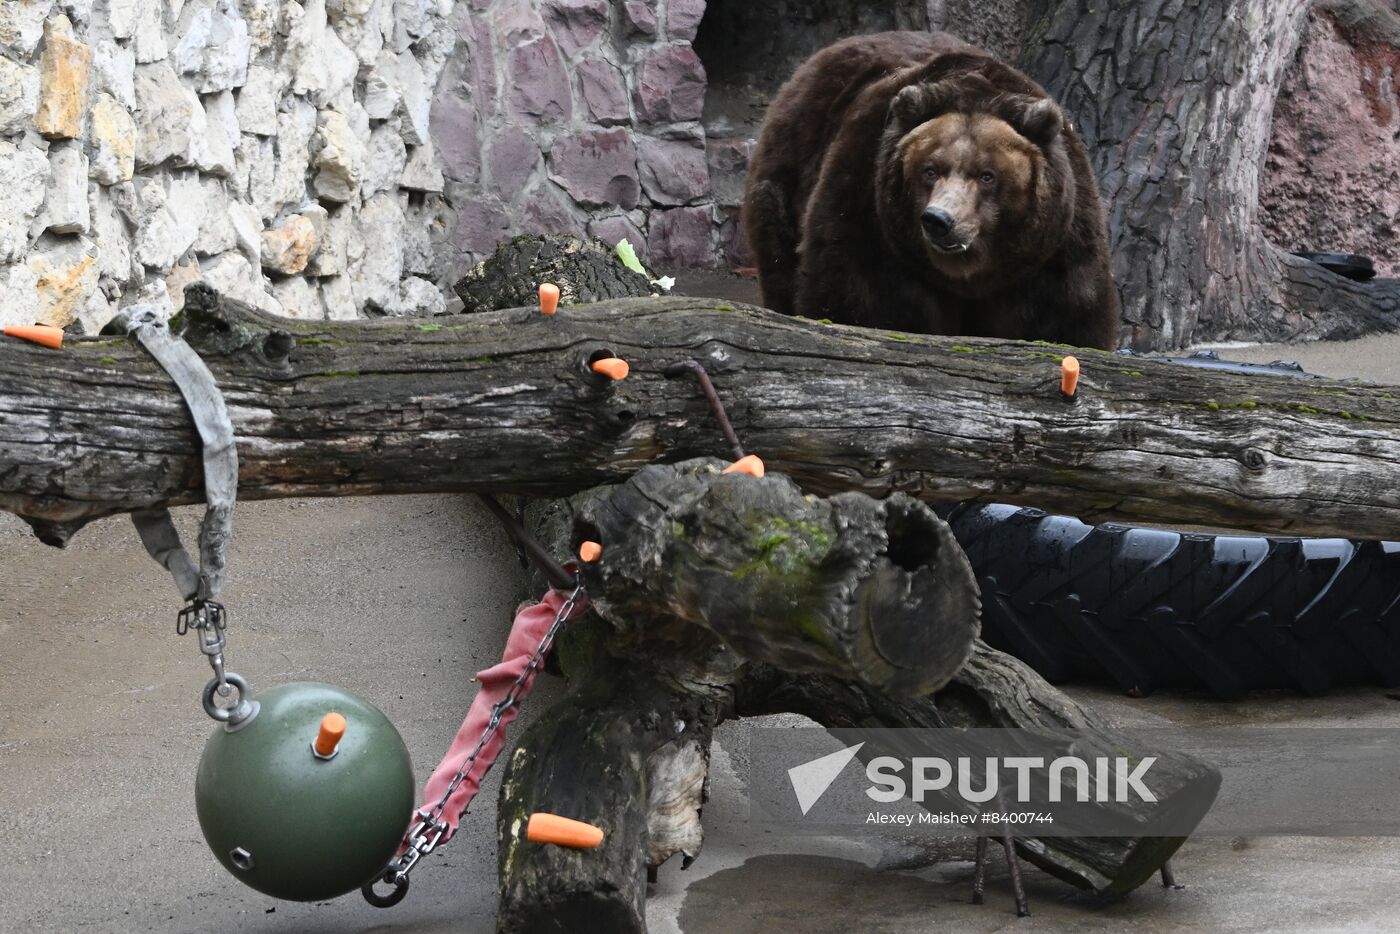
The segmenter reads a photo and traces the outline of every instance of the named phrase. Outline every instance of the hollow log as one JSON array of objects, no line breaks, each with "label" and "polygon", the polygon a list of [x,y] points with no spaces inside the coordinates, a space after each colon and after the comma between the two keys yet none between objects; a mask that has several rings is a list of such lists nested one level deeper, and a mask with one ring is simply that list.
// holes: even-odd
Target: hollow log
[{"label": "hollow log", "polygon": [[[942,338],[830,326],[712,300],[639,298],[572,307],[548,318],[529,308],[445,318],[342,322],[289,320],[260,314],[197,285],[187,290],[186,332],[225,392],[238,441],[242,498],[463,491],[560,495],[625,478],[645,464],[724,452],[725,448],[696,386],[662,376],[677,359],[697,357],[710,369],[745,446],[810,492],[907,493],[923,501],[990,499],[1062,510],[1089,519],[1116,517],[1380,538],[1400,536],[1400,398],[1384,387],[1321,380],[1251,378],[1084,350],[1077,405],[1059,394],[1059,360],[1068,348],[1020,342]],[[59,545],[89,520],[134,509],[196,501],[201,496],[197,433],[168,376],[126,337],[73,338],[58,352],[8,339],[0,342],[0,507],[26,518],[45,541]],[[632,376],[618,384],[590,371],[589,358],[610,351],[631,360]]]},{"label": "hollow log", "polygon": [[659,616],[710,630],[745,659],[771,663],[785,671],[833,674],[894,695],[922,696],[945,685],[965,663],[977,634],[980,602],[971,568],[947,525],[926,506],[900,493],[881,502],[855,492],[824,499],[806,495],[786,477],[722,474],[725,461],[698,458],[678,465],[647,466],[609,497],[586,508],[577,522],[574,541],[595,540],[604,546],[599,560],[584,566],[584,578],[598,611],[621,626],[648,625]]},{"label": "hollow log", "polygon": [[[767,518],[791,515],[790,485],[780,477],[717,476],[716,460],[646,468],[622,486],[593,490],[537,513],[536,526],[555,552],[574,548],[581,536],[600,535],[605,547],[599,563],[585,572],[597,619],[571,627],[560,644],[561,667],[569,679],[569,695],[524,735],[509,762],[498,813],[502,886],[501,927],[505,931],[554,930],[558,917],[601,921],[597,930],[644,932],[641,907],[647,870],[680,851],[689,865],[700,849],[699,808],[711,732],[722,719],[777,712],[799,712],[828,727],[1012,727],[1078,731],[1083,749],[1122,751],[1133,746],[1095,715],[1060,693],[1022,664],[979,643],[937,694],[903,697],[863,681],[816,673],[832,667],[831,637],[845,617],[811,613],[804,633],[821,649],[806,657],[792,654],[791,615],[767,606],[777,619],[746,633],[739,622],[757,622],[742,581],[733,592],[733,563],[748,561],[744,534]],[[1107,895],[1127,892],[1146,881],[1179,846],[1182,838],[1075,838],[1026,836],[1016,842],[1024,857],[1073,885]],[[531,810],[552,810],[600,824],[611,832],[601,851],[579,854],[520,843],[520,823]],[[1189,802],[1197,821],[1213,799],[1220,776],[1195,759],[1161,754],[1161,794]],[[946,620],[922,618],[912,604],[899,625],[949,632]],[[818,577],[784,594],[799,601],[826,588]],[[732,592],[731,599],[711,600],[706,588]],[[736,529],[732,517],[747,511],[748,521]],[[817,533],[796,537],[805,550]],[[927,664],[942,672],[937,654]],[[959,579],[943,566],[943,579]]]}]

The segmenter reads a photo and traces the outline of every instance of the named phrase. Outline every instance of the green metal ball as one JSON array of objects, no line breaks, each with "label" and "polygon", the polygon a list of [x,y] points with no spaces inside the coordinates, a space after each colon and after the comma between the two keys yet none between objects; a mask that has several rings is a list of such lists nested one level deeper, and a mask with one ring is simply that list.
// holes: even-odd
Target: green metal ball
[{"label": "green metal ball", "polygon": [[[294,683],[272,688],[255,696],[262,706],[256,716],[233,731],[218,727],[205,746],[196,777],[196,804],[201,829],[216,858],[241,882],[278,899],[308,901],[328,899],[351,892],[375,878],[396,853],[413,814],[415,785],[409,754],[398,732],[379,709],[353,694],[325,683]],[[336,712],[346,720],[344,734],[330,759],[317,757],[313,749],[324,716]]]}]

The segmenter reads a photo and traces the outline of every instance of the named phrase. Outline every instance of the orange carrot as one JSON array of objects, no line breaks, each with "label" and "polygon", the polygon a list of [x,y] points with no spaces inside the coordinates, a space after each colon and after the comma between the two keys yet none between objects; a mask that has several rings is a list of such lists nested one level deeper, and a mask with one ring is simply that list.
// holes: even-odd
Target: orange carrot
[{"label": "orange carrot", "polygon": [[590,366],[593,372],[603,375],[615,381],[624,380],[629,374],[630,368],[626,361],[615,357],[610,357],[594,361]]},{"label": "orange carrot", "polygon": [[1061,393],[1068,398],[1074,398],[1080,375],[1080,364],[1075,356],[1066,356],[1062,362],[1062,372]]},{"label": "orange carrot", "polygon": [[544,812],[535,812],[529,816],[527,827],[527,839],[533,842],[550,844],[577,849],[592,849],[598,847],[603,841],[605,835],[602,829],[587,823]]},{"label": "orange carrot", "polygon": [[724,474],[737,473],[746,474],[758,478],[764,477],[765,472],[765,466],[762,460],[756,455],[747,455],[724,469]]},{"label": "orange carrot", "polygon": [[35,325],[29,326],[14,325],[3,328],[3,334],[55,349],[61,348],[65,334],[61,328],[45,325]]},{"label": "orange carrot", "polygon": [[544,283],[539,286],[539,302],[541,312],[546,315],[552,315],[556,313],[560,298],[560,289],[557,285],[550,283]]},{"label": "orange carrot", "polygon": [[347,722],[343,716],[336,712],[330,712],[325,715],[320,723],[318,734],[314,742],[313,747],[317,755],[323,758],[328,758],[333,755],[346,730]]}]

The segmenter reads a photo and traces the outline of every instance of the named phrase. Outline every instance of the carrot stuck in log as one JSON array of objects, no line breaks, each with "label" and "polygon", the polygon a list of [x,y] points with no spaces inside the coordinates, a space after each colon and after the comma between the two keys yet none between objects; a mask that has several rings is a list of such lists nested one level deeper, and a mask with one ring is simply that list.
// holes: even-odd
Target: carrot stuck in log
[{"label": "carrot stuck in log", "polygon": [[539,286],[539,302],[541,314],[552,315],[556,313],[560,299],[561,292],[559,286],[551,283],[544,283]]},{"label": "carrot stuck in log", "polygon": [[748,455],[741,458],[724,469],[723,474],[746,474],[761,479],[765,473],[765,464],[757,455]]},{"label": "carrot stuck in log", "polygon": [[594,849],[602,843],[605,835],[602,829],[587,823],[544,812],[536,812],[529,816],[526,834],[528,840],[535,843],[550,844],[576,849]]},{"label": "carrot stuck in log", "polygon": [[590,365],[591,370],[614,381],[624,380],[630,373],[630,366],[626,361],[615,357],[608,357],[593,361]]},{"label": "carrot stuck in log", "polygon": [[1068,400],[1074,399],[1076,393],[1080,375],[1080,364],[1075,356],[1066,356],[1062,362],[1061,394]]},{"label": "carrot stuck in log", "polygon": [[64,331],[60,328],[48,325],[35,325],[29,326],[14,325],[3,328],[3,334],[54,349],[59,349],[62,345],[64,337]]},{"label": "carrot stuck in log", "polygon": [[578,553],[580,560],[586,563],[591,563],[595,562],[600,558],[602,551],[602,546],[598,542],[592,541],[585,541],[580,545]]}]

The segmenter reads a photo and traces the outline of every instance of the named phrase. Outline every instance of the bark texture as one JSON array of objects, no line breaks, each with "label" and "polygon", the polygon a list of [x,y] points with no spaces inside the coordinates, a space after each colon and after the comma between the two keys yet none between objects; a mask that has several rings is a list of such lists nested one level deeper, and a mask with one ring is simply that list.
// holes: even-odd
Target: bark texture
[{"label": "bark texture", "polygon": [[537,302],[539,284],[548,282],[559,286],[561,306],[619,298],[646,296],[654,291],[646,277],[626,268],[601,241],[580,239],[566,236],[523,236],[499,243],[494,253],[456,283],[454,288],[464,304],[464,312],[471,313],[529,306]]},{"label": "bark texture", "polygon": [[[1200,341],[1347,338],[1400,326],[1400,281],[1378,280],[1363,284],[1345,279],[1271,245],[1260,228],[1259,181],[1270,142],[1274,104],[1313,0],[1075,0],[1053,4],[1041,0],[1030,13],[1023,64],[1064,105],[1087,144],[1106,202],[1115,273],[1122,294],[1125,342],[1138,349],[1178,348]],[[1378,5],[1367,0],[1318,0],[1330,10],[1375,12]]]},{"label": "bark texture", "polygon": [[[542,539],[557,554],[573,549],[582,535],[603,535],[601,565],[585,571],[593,606],[590,616],[566,629],[558,644],[559,665],[568,678],[568,694],[524,733],[507,763],[497,811],[501,890],[498,925],[503,932],[565,931],[634,934],[645,931],[644,897],[648,874],[677,853],[687,866],[700,855],[704,834],[701,822],[713,729],[725,719],[778,712],[799,712],[830,728],[863,727],[953,728],[1011,727],[1077,731],[1091,748],[1120,755],[1134,744],[1013,659],[974,641],[958,654],[966,660],[937,693],[910,698],[863,681],[821,674],[840,640],[840,621],[783,612],[752,632],[715,624],[747,615],[743,576],[731,582],[710,579],[709,570],[730,564],[745,551],[731,533],[736,499],[760,522],[792,507],[782,478],[714,477],[715,461],[703,459],[672,466],[646,468],[622,486],[592,490],[548,505],[535,523]],[[1181,838],[1026,838],[1016,840],[1022,855],[1067,883],[1103,894],[1123,894],[1148,880],[1181,844]],[[1167,753],[1153,767],[1161,800],[1199,820],[1214,798],[1220,775],[1195,759]],[[528,816],[537,810],[557,813],[601,826],[607,835],[599,850],[575,851],[529,843],[522,837]],[[977,611],[951,630],[938,602],[914,596],[898,627],[933,630],[959,646]],[[707,596],[681,579],[683,566],[659,559],[658,541],[691,543],[685,557],[696,562],[696,579],[721,593]],[[793,604],[829,605],[832,589],[820,578],[778,587]],[[790,663],[796,632],[821,647],[788,670],[768,662]],[[943,671],[938,652],[903,662]],[[817,538],[816,530],[800,530],[791,537],[806,547]],[[1104,805],[1142,818],[1132,803]]]},{"label": "bark texture", "polygon": [[[698,358],[709,367],[745,446],[810,492],[906,493],[924,501],[989,499],[1061,510],[1088,519],[1119,517],[1385,539],[1400,536],[1400,398],[1384,387],[1323,380],[1242,376],[1084,350],[1077,405],[1059,394],[1061,347],[1020,342],[939,338],[832,326],[704,299],[627,299],[578,308],[547,318],[530,308],[424,321],[314,322],[267,317],[194,286],[187,296],[188,339],[208,362],[228,401],[239,451],[241,498],[461,491],[561,495],[626,478],[645,465],[726,451],[713,419],[694,383],[662,376],[677,359]],[[74,339],[57,352],[12,340],[0,341],[0,506],[30,521],[44,540],[59,545],[89,520],[141,508],[198,501],[202,494],[198,438],[182,401],[165,373],[127,338]],[[631,361],[632,375],[618,384],[590,371],[589,359],[612,352]]]},{"label": "bark texture", "polygon": [[[497,930],[506,934],[624,934],[644,931],[647,874],[678,852],[688,865],[699,853],[703,835],[699,819],[707,779],[711,733],[730,703],[727,690],[695,680],[677,684],[663,654],[646,661],[620,657],[612,652],[607,626],[596,618],[574,624],[559,647],[569,682],[568,694],[524,732],[509,758],[497,805],[499,887]],[[605,830],[604,843],[594,851],[533,844],[524,838],[529,814],[541,811],[586,821]]]},{"label": "bark texture", "polygon": [[602,558],[584,568],[585,580],[600,612],[622,624],[664,616],[711,631],[746,658],[771,663],[786,671],[833,674],[894,695],[923,696],[945,685],[965,663],[978,632],[979,596],[971,568],[947,525],[927,507],[900,493],[881,501],[858,493],[841,493],[829,499],[806,496],[786,477],[721,474],[726,462],[707,458],[643,469],[606,500],[582,511],[573,538],[601,542]]}]

